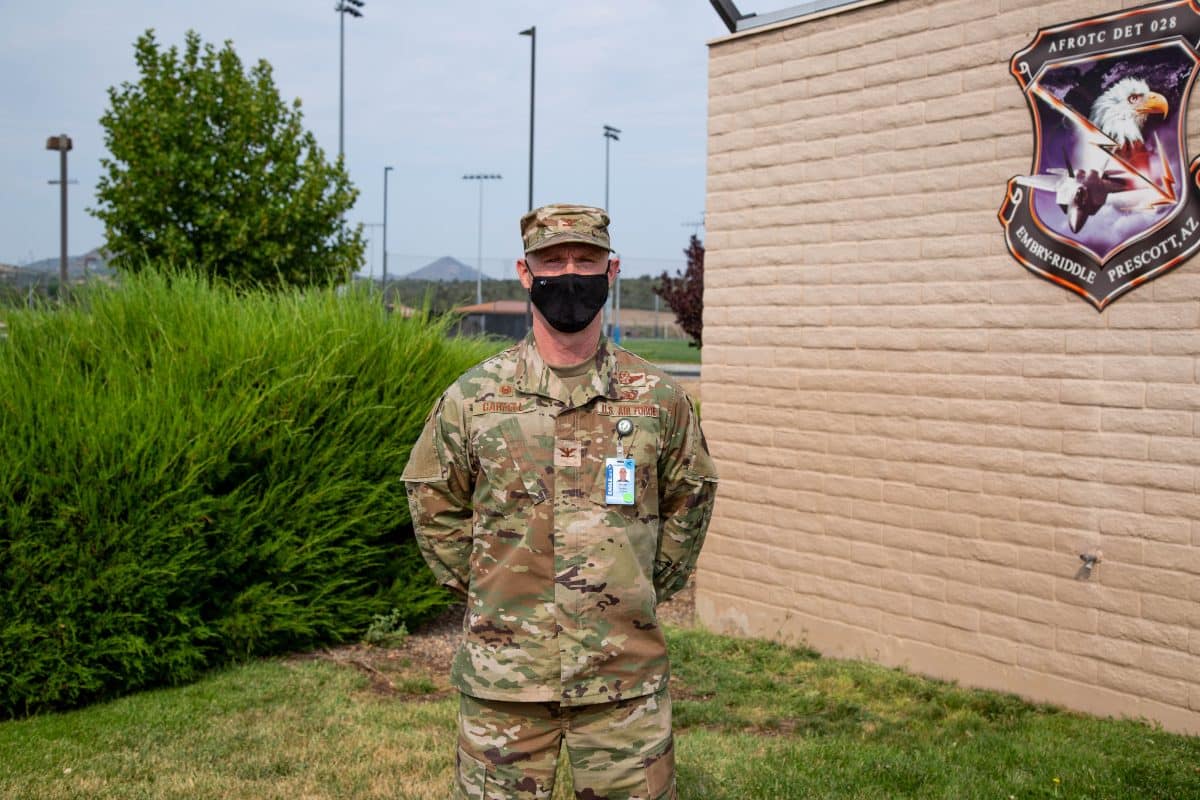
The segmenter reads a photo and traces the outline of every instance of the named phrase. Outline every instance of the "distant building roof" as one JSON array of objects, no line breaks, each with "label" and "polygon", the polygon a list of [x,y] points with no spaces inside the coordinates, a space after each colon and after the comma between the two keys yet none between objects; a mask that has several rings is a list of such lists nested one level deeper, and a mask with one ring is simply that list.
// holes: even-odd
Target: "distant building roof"
[{"label": "distant building roof", "polygon": [[454,312],[462,314],[487,314],[510,315],[526,315],[526,300],[498,300],[479,304],[455,307]]},{"label": "distant building roof", "polygon": [[405,318],[411,317],[418,312],[416,309],[403,304],[387,303],[385,307],[390,312],[398,314]]}]

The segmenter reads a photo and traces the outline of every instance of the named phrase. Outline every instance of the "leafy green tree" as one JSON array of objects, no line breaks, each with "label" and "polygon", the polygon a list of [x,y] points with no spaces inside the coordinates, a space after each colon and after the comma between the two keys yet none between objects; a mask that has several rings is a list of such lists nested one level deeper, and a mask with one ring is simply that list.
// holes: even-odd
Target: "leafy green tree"
[{"label": "leafy green tree", "polygon": [[239,285],[309,285],[344,281],[361,264],[364,248],[361,226],[350,228],[343,218],[358,196],[340,159],[330,164],[312,134],[303,128],[299,99],[288,106],[279,96],[269,63],[263,60],[246,72],[228,40],[219,52],[190,30],[182,53],[175,46],[162,50],[149,29],[134,45],[141,80],[109,89],[110,107],[101,118],[110,157],[102,160],[103,173],[97,190],[98,208],[89,210],[106,224],[106,246],[117,269],[135,272],[148,268],[183,267]]}]

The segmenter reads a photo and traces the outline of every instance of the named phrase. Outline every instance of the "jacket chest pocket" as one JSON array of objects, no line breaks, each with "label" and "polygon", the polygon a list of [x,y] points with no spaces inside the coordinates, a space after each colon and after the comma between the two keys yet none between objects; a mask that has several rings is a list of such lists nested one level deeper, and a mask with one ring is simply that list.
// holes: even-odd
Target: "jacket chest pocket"
[{"label": "jacket chest pocket", "polygon": [[633,430],[629,435],[620,438],[620,444],[625,458],[634,459],[634,503],[630,505],[608,504],[606,500],[608,479],[606,468],[607,458],[618,458],[618,439],[615,429],[615,424],[619,418],[600,416],[601,430],[597,431],[596,442],[601,445],[596,449],[595,480],[591,495],[594,502],[630,517],[657,517],[659,504],[658,491],[659,421],[657,417],[632,418]]},{"label": "jacket chest pocket", "polygon": [[593,527],[593,542],[596,548],[596,559],[610,560],[617,572],[625,569],[631,574],[641,574],[647,597],[653,598],[653,592],[649,588],[658,540],[659,522],[658,467],[659,422],[657,418],[635,419],[633,432],[621,440],[624,456],[634,460],[634,496],[632,504],[609,504],[606,499],[607,481],[606,467],[607,458],[617,458],[616,418],[600,417],[603,429],[590,497],[598,524]]},{"label": "jacket chest pocket", "polygon": [[529,401],[518,412],[502,414],[473,414],[471,440],[479,470],[475,493],[477,504],[502,512],[511,511],[526,503],[537,504],[548,500],[550,493],[545,473],[553,458],[553,443],[552,422],[537,405]]}]

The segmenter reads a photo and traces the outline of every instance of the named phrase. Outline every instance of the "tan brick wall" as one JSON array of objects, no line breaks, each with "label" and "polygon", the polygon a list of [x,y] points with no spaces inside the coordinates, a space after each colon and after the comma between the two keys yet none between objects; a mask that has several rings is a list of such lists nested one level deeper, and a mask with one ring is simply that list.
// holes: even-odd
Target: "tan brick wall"
[{"label": "tan brick wall", "polygon": [[[1200,257],[1098,312],[1075,295],[1033,276],[1007,255],[997,213],[1009,177],[1029,170],[1033,143],[1030,118],[1007,62],[1041,27],[1118,9],[1117,3],[988,0],[896,1],[712,44],[710,63],[706,299],[702,381],[703,421],[721,472],[720,495],[699,572],[697,605],[702,621],[714,629],[809,643],[829,655],[870,659],[1101,714],[1145,716],[1175,730],[1200,731]],[[1100,548],[1105,556],[1089,580],[1079,578],[1079,553]]]}]

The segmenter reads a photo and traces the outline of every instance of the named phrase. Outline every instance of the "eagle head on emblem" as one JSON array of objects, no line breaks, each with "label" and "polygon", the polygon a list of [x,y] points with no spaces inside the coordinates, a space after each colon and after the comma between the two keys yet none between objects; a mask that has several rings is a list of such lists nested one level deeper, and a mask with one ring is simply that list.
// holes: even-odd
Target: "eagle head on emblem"
[{"label": "eagle head on emblem", "polygon": [[1103,133],[1119,145],[1117,153],[1140,170],[1149,167],[1149,156],[1145,142],[1145,126],[1151,115],[1160,115],[1165,118],[1169,112],[1169,104],[1163,95],[1152,91],[1144,78],[1127,77],[1110,86],[1092,105],[1089,118]]}]

